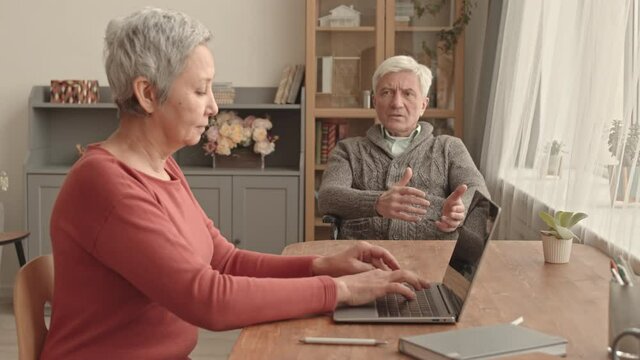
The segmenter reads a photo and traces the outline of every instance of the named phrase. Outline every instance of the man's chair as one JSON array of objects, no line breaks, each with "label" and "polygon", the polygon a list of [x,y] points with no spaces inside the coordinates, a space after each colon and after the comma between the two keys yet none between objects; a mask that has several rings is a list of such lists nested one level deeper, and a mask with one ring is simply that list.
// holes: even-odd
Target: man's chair
[{"label": "man's chair", "polygon": [[327,223],[331,225],[330,241],[331,240],[335,240],[340,239],[340,231],[341,219],[338,217],[333,215],[327,214],[322,216],[322,221],[323,223]]},{"label": "man's chair", "polygon": [[46,302],[51,302],[53,294],[54,272],[53,255],[43,255],[30,261],[18,271],[15,284],[13,303],[16,323],[19,353],[19,360],[39,359],[48,331],[45,323],[44,310]]}]

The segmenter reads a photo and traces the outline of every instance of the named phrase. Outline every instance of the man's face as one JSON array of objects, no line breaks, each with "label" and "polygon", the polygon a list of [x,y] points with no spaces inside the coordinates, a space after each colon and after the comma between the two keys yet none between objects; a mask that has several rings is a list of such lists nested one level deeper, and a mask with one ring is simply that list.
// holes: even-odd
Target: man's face
[{"label": "man's face", "polygon": [[387,73],[378,81],[373,100],[378,119],[392,136],[409,136],[416,127],[419,119],[427,107],[428,103],[428,98],[421,92],[417,75],[409,71]]}]

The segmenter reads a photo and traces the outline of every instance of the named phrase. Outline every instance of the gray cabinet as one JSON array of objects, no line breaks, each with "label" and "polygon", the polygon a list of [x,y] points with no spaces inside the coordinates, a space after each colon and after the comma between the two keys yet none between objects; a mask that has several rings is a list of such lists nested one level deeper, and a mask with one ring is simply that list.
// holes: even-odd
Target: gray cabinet
[{"label": "gray cabinet", "polygon": [[292,177],[283,177],[271,176],[259,177],[239,176],[234,178],[233,187],[233,242],[241,248],[250,249],[262,252],[280,254],[286,245],[297,242],[299,238],[298,227],[301,220],[299,216],[299,197],[297,179]]},{"label": "gray cabinet", "polygon": [[39,175],[29,174],[27,177],[27,221],[29,225],[30,236],[25,247],[26,255],[27,259],[43,254],[51,253],[51,246],[49,230],[52,209],[65,177],[64,175]]},{"label": "gray cabinet", "polygon": [[[272,134],[279,136],[275,152],[266,157],[265,169],[237,169],[233,167],[211,167],[211,157],[204,155],[201,144],[181,149],[174,156],[188,180],[194,194],[205,211],[228,240],[235,241],[240,248],[279,254],[285,245],[302,240],[302,201],[304,165],[304,127],[303,104],[273,104],[276,88],[236,88],[235,104],[221,106],[221,110],[232,110],[242,117],[251,115],[270,118],[273,124]],[[27,257],[31,258],[51,252],[49,229],[50,215],[60,187],[69,169],[77,159],[76,144],[84,145],[101,141],[118,127],[117,110],[111,100],[108,88],[100,87],[100,102],[95,104],[53,104],[49,102],[49,88],[45,86],[34,86],[29,97],[29,130],[28,157],[25,165],[26,195],[25,220],[31,235],[26,241]]]},{"label": "gray cabinet", "polygon": [[194,194],[201,206],[224,236],[237,247],[267,253],[280,254],[286,245],[296,242],[300,239],[300,232],[299,179],[294,176],[197,176],[189,175],[187,179]]},{"label": "gray cabinet", "polygon": [[185,176],[194,195],[205,212],[214,223],[214,224],[227,239],[232,239],[232,176]]}]

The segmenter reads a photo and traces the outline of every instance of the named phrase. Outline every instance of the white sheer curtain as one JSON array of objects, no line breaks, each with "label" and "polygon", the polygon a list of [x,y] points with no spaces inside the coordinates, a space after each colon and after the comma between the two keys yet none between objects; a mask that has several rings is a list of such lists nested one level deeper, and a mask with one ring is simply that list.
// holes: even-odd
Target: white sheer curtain
[{"label": "white sheer curtain", "polygon": [[[540,210],[566,210],[587,212],[589,217],[575,228],[580,239],[613,254],[624,252],[640,258],[640,182],[638,117],[639,81],[638,42],[638,4],[632,0],[524,0],[505,2],[490,95],[480,168],[485,176],[493,197],[504,207],[499,238],[534,238],[543,225],[537,215]],[[609,144],[613,120],[617,120],[620,141]]]}]

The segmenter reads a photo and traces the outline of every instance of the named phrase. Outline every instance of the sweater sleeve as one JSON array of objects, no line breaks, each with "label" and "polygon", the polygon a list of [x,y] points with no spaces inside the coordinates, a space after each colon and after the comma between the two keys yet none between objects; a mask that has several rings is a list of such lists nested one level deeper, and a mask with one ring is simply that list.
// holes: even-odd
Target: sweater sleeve
[{"label": "sweater sleeve", "polygon": [[309,275],[308,258],[272,260],[272,256],[264,256],[236,250],[218,233],[213,239],[214,255],[212,260],[204,258],[171,225],[171,221],[152,197],[142,192],[129,192],[117,201],[102,227],[92,248],[88,249],[100,262],[119,274],[131,284],[133,288],[152,300],[162,305],[181,318],[195,325],[214,330],[230,329],[258,323],[297,317],[334,310],[336,303],[336,289],[332,278],[323,276],[292,279],[258,278],[228,275],[222,272],[238,274],[258,274],[274,263],[276,268],[269,275],[287,274],[284,268],[289,260],[294,268],[289,274],[296,275]]},{"label": "sweater sleeve", "polygon": [[377,198],[384,192],[377,190],[362,190],[353,188],[353,173],[349,159],[349,154],[343,141],[340,141],[333,150],[329,159],[327,168],[324,172],[318,195],[318,206],[321,213],[326,214],[332,214],[344,219],[350,219],[370,217],[375,217],[379,216],[375,209],[375,205]]},{"label": "sweater sleeve", "polygon": [[212,221],[207,219],[207,226],[211,235],[215,251],[210,264],[212,268],[222,273],[237,276],[245,276],[263,278],[285,278],[308,277],[313,276],[311,268],[312,261],[319,256],[287,256],[267,254],[244,250],[239,250],[229,243],[213,225]]},{"label": "sweater sleeve", "polygon": [[468,209],[475,191],[479,191],[490,198],[489,192],[486,186],[484,179],[482,175],[475,165],[469,153],[461,139],[453,137],[448,137],[445,147],[448,160],[448,181],[449,193],[453,192],[460,184],[465,184],[469,187],[462,199],[466,209]]}]

